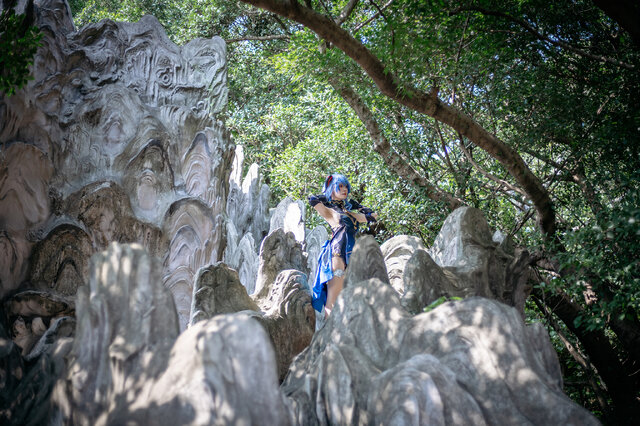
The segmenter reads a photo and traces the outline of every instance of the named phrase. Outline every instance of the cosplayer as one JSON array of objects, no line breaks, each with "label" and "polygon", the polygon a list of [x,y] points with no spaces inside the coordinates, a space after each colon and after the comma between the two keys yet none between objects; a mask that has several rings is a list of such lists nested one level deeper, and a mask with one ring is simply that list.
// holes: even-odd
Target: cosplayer
[{"label": "cosplayer", "polygon": [[331,238],[325,243],[319,256],[317,269],[312,291],[312,305],[316,310],[321,312],[324,305],[325,311],[325,318],[329,316],[338,295],[342,289],[345,270],[355,243],[355,235],[361,223],[367,223],[376,222],[377,214],[353,200],[347,199],[351,189],[350,185],[345,176],[338,174],[331,174],[325,181],[322,195],[309,196],[309,204],[328,222],[332,230]]}]

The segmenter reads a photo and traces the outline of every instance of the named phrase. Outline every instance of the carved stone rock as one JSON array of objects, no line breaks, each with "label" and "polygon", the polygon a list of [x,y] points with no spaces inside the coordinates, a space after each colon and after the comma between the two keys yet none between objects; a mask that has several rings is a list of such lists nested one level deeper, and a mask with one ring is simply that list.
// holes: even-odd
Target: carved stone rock
[{"label": "carved stone rock", "polygon": [[165,370],[169,351],[178,334],[178,321],[171,295],[162,285],[160,264],[157,259],[149,256],[141,246],[112,243],[106,251],[94,255],[91,259],[89,289],[79,288],[76,309],[77,322],[76,335],[71,355],[67,384],[72,391],[65,396],[70,399],[61,405],[71,410],[63,413],[65,419],[76,424],[94,424],[102,416],[120,406],[127,392],[140,392],[147,384],[146,379],[160,375]]},{"label": "carved stone rock", "polygon": [[72,314],[75,308],[74,302],[72,298],[62,296],[50,291],[35,291],[31,290],[18,293],[9,298],[4,304],[5,315],[10,319],[20,316],[25,317],[45,317],[49,318],[66,316]]},{"label": "carved stone rock", "polygon": [[172,349],[169,362],[162,374],[150,384],[146,393],[141,393],[130,406],[124,405],[117,406],[115,412],[109,414],[108,420],[110,424],[130,423],[154,425],[255,424],[288,425],[292,423],[287,402],[279,391],[275,367],[275,355],[269,338],[263,327],[248,315],[240,313],[231,315],[219,315],[209,320],[199,322],[181,334]]},{"label": "carved stone rock", "polygon": [[259,264],[259,258],[253,238],[252,233],[247,233],[238,241],[237,231],[233,222],[227,221],[227,245],[224,254],[224,262],[233,268],[237,270],[240,281],[247,291],[252,291],[255,287]]},{"label": "carved stone rock", "polygon": [[180,320],[181,329],[185,329],[189,320],[194,282],[193,280],[201,267],[218,261],[222,252],[221,248],[224,242],[224,235],[221,224],[222,220],[221,216],[213,217],[209,207],[198,199],[186,198],[173,204],[168,211],[164,223],[163,229],[167,235],[172,235],[164,265],[164,275],[163,280],[166,286],[173,294]]},{"label": "carved stone rock", "polygon": [[[450,272],[458,282],[457,287],[464,287],[465,295],[476,295],[496,299],[513,305],[515,300],[522,301],[525,296],[513,293],[527,291],[525,283],[529,269],[525,267],[527,254],[523,252],[519,253],[520,260],[503,251],[492,239],[492,234],[481,211],[470,207],[462,207],[455,210],[445,221],[429,253],[435,262],[446,271]],[[523,315],[523,302],[518,302],[521,311]]]},{"label": "carved stone rock", "polygon": [[402,236],[396,236],[385,242],[380,248],[382,252],[389,275],[390,284],[399,293],[403,307],[409,312],[415,314],[420,313],[427,306],[442,296],[449,296],[462,297],[466,296],[465,287],[457,288],[458,280],[449,273],[441,269],[430,257],[421,240],[416,237]]},{"label": "carved stone rock", "polygon": [[[520,424],[527,421],[536,424],[598,424],[597,420],[562,393],[560,372],[555,353],[548,338],[541,338],[544,331],[537,326],[525,326],[516,310],[500,303],[482,298],[472,298],[457,302],[449,302],[430,312],[412,316],[404,310],[396,293],[390,285],[374,278],[366,281],[353,282],[341,293],[324,328],[316,333],[309,347],[296,358],[283,385],[283,391],[292,399],[297,423],[353,424],[358,423],[385,424],[396,422],[403,424]],[[500,347],[500,357],[496,359],[494,350]]]},{"label": "carved stone rock", "polygon": [[249,292],[254,295],[254,298],[263,298],[268,295],[270,286],[275,280],[280,271],[288,269],[294,269],[305,272],[306,268],[306,259],[304,258],[301,246],[292,233],[285,233],[282,228],[278,228],[263,240],[260,250],[260,261],[255,290]]},{"label": "carved stone rock", "polygon": [[315,329],[315,312],[311,304],[311,299],[306,274],[296,270],[284,270],[278,274],[267,296],[263,298],[256,298],[256,302],[266,314],[257,318],[266,328],[272,340],[275,349],[279,378],[283,380],[294,357],[309,345]]},{"label": "carved stone rock", "polygon": [[191,310],[190,326],[199,321],[211,318],[216,315],[239,312],[245,310],[259,311],[259,307],[249,296],[246,290],[240,282],[237,272],[223,263],[220,262],[210,266],[200,269],[196,278],[195,290]]},{"label": "carved stone rock", "polygon": [[295,201],[288,196],[279,203],[273,212],[271,218],[270,223],[269,234],[278,228],[282,228],[286,232],[292,232],[298,242],[303,243],[305,240],[305,230],[304,226],[305,218],[305,204],[300,200]]},{"label": "carved stone rock", "polygon": [[72,223],[63,223],[50,230],[42,240],[36,244],[32,251],[30,276],[32,285],[38,288],[55,290],[58,294],[71,296],[76,294],[77,289],[88,281],[88,260],[95,250],[90,237],[83,228]]},{"label": "carved stone rock", "polygon": [[240,182],[244,158],[242,149],[237,149],[233,164],[230,183],[229,192],[226,210],[228,219],[233,222],[240,238],[247,233],[251,234],[256,244],[260,244],[269,231],[270,221],[269,204],[270,190],[268,186],[262,183],[262,178],[257,164],[252,164],[242,182]]},{"label": "carved stone rock", "polygon": [[311,283],[314,280],[318,265],[318,259],[322,249],[322,247],[329,237],[326,228],[323,226],[319,225],[312,230],[306,233],[305,240],[305,250],[307,254],[307,267],[309,271],[309,279]]},{"label": "carved stone rock", "polygon": [[345,289],[351,284],[372,278],[377,278],[389,284],[389,278],[384,261],[383,255],[378,244],[373,237],[369,235],[365,235],[357,240],[350,258],[349,263],[346,269],[344,284]]},{"label": "carved stone rock", "polygon": [[258,320],[266,329],[275,347],[278,375],[283,379],[293,358],[309,344],[314,331],[313,326],[315,319],[305,275],[299,271],[293,270],[282,271],[270,287],[266,298],[253,300],[239,281],[237,272],[221,262],[201,269],[196,280],[196,289],[191,310],[190,327],[197,322],[206,320],[218,315],[229,313],[244,312]]}]

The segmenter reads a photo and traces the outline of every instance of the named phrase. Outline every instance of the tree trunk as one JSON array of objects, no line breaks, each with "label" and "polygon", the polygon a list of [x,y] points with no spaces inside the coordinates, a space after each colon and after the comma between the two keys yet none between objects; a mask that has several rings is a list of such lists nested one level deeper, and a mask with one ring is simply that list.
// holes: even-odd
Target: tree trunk
[{"label": "tree trunk", "polygon": [[590,359],[604,382],[612,399],[616,418],[620,421],[627,421],[633,418],[637,418],[640,413],[640,404],[636,398],[637,388],[630,376],[634,372],[629,372],[620,361],[616,351],[602,330],[586,330],[584,326],[576,327],[574,322],[576,318],[584,313],[580,306],[570,301],[566,294],[545,294],[538,288],[534,288],[534,296],[544,303],[553,313],[561,319],[580,341],[589,355]]}]

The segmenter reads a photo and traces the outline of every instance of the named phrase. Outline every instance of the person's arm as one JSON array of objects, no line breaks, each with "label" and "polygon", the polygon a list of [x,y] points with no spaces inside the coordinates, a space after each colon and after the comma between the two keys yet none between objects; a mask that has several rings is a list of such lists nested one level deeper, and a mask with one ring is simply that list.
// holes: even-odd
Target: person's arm
[{"label": "person's arm", "polygon": [[324,195],[319,195],[317,196],[309,196],[309,203],[329,224],[333,228],[339,225],[339,214],[333,210],[327,207],[328,201]]},{"label": "person's arm", "polygon": [[368,214],[352,211],[351,210],[348,214],[361,223],[374,223],[377,221],[377,217],[378,217],[377,213],[366,213]]},{"label": "person's arm", "polygon": [[353,210],[357,210],[357,213],[353,211],[349,213],[359,222],[362,223],[376,223],[378,215],[368,208],[363,206],[355,200],[349,200]]}]

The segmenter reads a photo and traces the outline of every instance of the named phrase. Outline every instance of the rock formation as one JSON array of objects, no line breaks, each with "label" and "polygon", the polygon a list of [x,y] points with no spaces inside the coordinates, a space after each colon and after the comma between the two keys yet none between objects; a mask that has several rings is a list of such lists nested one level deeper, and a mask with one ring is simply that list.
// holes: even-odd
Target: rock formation
[{"label": "rock formation", "polygon": [[[255,163],[242,178],[244,157],[216,116],[226,102],[226,46],[220,38],[194,40],[181,47],[170,42],[156,19],[147,15],[136,23],[100,22],[75,30],[64,0],[35,0],[34,20],[44,35],[32,68],[33,80],[13,97],[0,96],[0,295],[4,314],[0,320],[0,423],[5,424],[359,424],[596,424],[594,417],[563,395],[559,365],[544,329],[525,325],[521,317],[527,292],[527,253],[514,251],[505,239],[491,233],[479,210],[460,208],[449,217],[431,249],[413,237],[399,236],[380,246],[371,238],[359,238],[345,276],[345,286],[328,321],[314,334],[315,313],[310,304],[309,281],[313,279],[317,254],[327,237],[326,228],[305,229],[305,204],[287,198],[270,212],[268,190]],[[443,296],[464,298],[423,313],[434,300]]]}]

